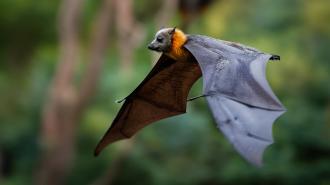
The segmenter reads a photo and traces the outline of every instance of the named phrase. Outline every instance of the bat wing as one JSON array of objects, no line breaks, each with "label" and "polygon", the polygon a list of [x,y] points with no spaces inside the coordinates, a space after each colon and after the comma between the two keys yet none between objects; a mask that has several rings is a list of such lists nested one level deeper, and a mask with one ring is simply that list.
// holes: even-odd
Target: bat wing
[{"label": "bat wing", "polygon": [[95,150],[95,155],[98,155],[104,147],[113,142],[131,137],[138,131],[149,124],[158,120],[184,113],[186,112],[186,101],[190,89],[196,80],[201,77],[201,72],[198,63],[192,61],[178,62],[164,55],[162,55],[152,70],[136,89],[126,98],[124,103],[109,129],[98,144]]},{"label": "bat wing", "polygon": [[281,103],[272,91],[266,79],[265,72],[266,64],[272,55],[266,54],[252,48],[239,44],[215,39],[203,36],[189,36],[189,40],[185,46],[197,60],[202,70],[203,78],[203,91],[218,127],[230,141],[238,152],[248,161],[253,164],[258,166],[262,165],[262,156],[264,151],[267,146],[273,143],[272,130],[272,126],[275,120],[286,111]]}]

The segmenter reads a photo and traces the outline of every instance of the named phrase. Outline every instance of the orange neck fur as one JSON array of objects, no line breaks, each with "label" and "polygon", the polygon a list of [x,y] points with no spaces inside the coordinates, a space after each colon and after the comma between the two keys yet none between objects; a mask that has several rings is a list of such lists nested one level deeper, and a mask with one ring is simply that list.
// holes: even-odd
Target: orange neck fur
[{"label": "orange neck fur", "polygon": [[170,57],[178,61],[187,59],[188,53],[183,47],[183,46],[187,40],[187,36],[180,30],[178,29],[177,28],[173,34],[172,39],[172,44],[171,48],[169,52],[165,53],[166,54]]}]

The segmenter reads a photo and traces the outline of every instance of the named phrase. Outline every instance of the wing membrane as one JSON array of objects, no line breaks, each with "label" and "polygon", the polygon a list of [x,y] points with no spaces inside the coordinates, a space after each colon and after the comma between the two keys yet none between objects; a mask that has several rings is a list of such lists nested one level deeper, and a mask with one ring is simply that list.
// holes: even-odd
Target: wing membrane
[{"label": "wing membrane", "polygon": [[262,165],[262,154],[267,146],[273,143],[272,130],[272,126],[275,120],[286,111],[271,89],[267,81],[265,74],[266,63],[272,55],[263,53],[253,48],[239,44],[218,40],[203,36],[190,36],[189,41],[185,46],[197,60],[202,70],[203,76],[203,92],[206,96],[207,100],[218,127],[233,145],[236,150],[247,160],[255,165]]},{"label": "wing membrane", "polygon": [[98,155],[103,148],[109,144],[115,141],[131,137],[138,131],[153,122],[172,116],[185,113],[186,109],[186,100],[190,89],[196,80],[201,77],[201,72],[197,62],[193,61],[182,61],[178,62],[164,55],[163,54],[152,70],[136,89],[127,97],[124,103],[109,129],[97,146],[95,151],[95,155]]}]

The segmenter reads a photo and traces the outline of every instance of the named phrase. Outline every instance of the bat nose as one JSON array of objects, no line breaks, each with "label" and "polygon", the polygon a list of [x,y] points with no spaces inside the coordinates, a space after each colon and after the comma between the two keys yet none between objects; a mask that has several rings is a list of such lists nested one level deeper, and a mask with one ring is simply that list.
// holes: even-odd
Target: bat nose
[{"label": "bat nose", "polygon": [[160,48],[157,43],[153,42],[152,42],[148,45],[148,49],[155,51],[158,51],[159,53],[160,49]]},{"label": "bat nose", "polygon": [[151,44],[149,44],[148,47],[148,49],[153,50],[156,48]]}]

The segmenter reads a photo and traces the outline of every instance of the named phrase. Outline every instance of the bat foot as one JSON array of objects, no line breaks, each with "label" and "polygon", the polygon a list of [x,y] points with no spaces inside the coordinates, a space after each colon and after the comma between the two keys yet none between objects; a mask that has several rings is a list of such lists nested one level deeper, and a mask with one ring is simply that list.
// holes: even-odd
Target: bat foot
[{"label": "bat foot", "polygon": [[270,60],[280,60],[280,56],[278,55],[272,55],[270,58]]}]

